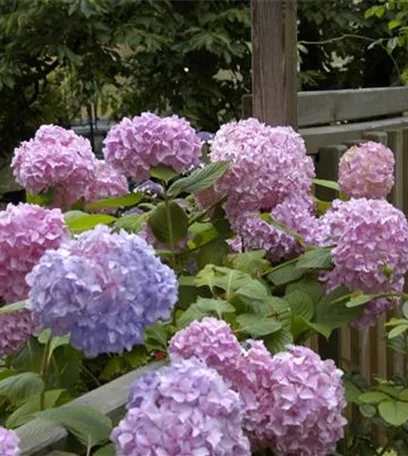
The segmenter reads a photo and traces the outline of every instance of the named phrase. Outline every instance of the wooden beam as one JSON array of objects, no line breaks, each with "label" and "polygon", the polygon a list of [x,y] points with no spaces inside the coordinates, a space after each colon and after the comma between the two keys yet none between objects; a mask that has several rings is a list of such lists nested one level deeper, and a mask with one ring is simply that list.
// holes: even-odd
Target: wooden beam
[{"label": "wooden beam", "polygon": [[296,47],[297,35],[296,12],[296,0],[252,0],[252,73],[253,95],[253,116],[264,122],[273,125],[288,125],[297,126],[297,51]]}]

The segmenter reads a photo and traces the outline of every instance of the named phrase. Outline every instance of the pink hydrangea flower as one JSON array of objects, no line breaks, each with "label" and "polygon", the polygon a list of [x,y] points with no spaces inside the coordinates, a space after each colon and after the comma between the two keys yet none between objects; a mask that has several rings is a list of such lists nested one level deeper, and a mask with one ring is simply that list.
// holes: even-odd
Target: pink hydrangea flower
[{"label": "pink hydrangea flower", "polygon": [[106,160],[120,172],[140,182],[149,178],[149,169],[160,165],[168,166],[179,173],[187,171],[199,163],[201,152],[201,141],[188,121],[175,115],[168,117],[161,117],[149,112],[147,112],[132,118],[123,118],[121,122],[112,128],[104,141],[104,155]]},{"label": "pink hydrangea flower", "polygon": [[98,160],[96,163],[96,174],[95,178],[87,187],[85,191],[85,202],[88,204],[109,198],[122,196],[128,194],[129,190],[127,180],[125,176],[121,174],[109,164],[102,160]]},{"label": "pink hydrangea flower", "polygon": [[217,372],[195,359],[178,361],[140,378],[132,386],[126,416],[112,432],[111,439],[115,443],[117,456],[251,456],[250,445],[242,430],[242,416],[241,405],[238,394],[230,390]]},{"label": "pink hydrangea flower", "polygon": [[231,162],[229,168],[225,175],[218,181],[215,187],[216,192],[221,195],[229,195],[225,207],[228,217],[232,221],[238,216],[244,213],[263,210],[271,210],[277,205],[281,203],[290,195],[307,193],[311,189],[312,179],[315,175],[312,159],[306,155],[306,149],[303,139],[290,127],[271,127],[264,124],[255,119],[249,119],[236,122],[231,122],[222,126],[216,135],[212,144],[210,158],[212,162],[224,160]]},{"label": "pink hydrangea flower", "polygon": [[20,443],[20,439],[14,431],[6,429],[0,426],[0,454],[3,456],[20,456],[20,449],[19,447]]},{"label": "pink hydrangea flower", "polygon": [[[284,259],[288,259],[302,253],[303,249],[301,245],[294,236],[277,228],[263,220],[256,214],[245,214],[239,217],[234,224],[234,226],[241,238],[244,250],[251,250],[264,249],[267,253],[268,259],[272,262],[278,262]],[[275,207],[271,212],[272,218],[282,223],[293,231],[302,236],[305,245],[310,246],[322,245],[324,242],[324,233],[319,222],[314,213],[314,203],[312,199],[309,195],[296,195],[289,197]]]},{"label": "pink hydrangea flower", "polygon": [[89,141],[71,130],[67,130],[61,127],[52,125],[43,125],[36,133],[33,139],[23,142],[14,152],[14,156],[11,165],[17,182],[33,194],[45,193],[52,189],[54,190],[54,196],[53,205],[67,210],[77,201],[83,197],[87,186],[95,177],[95,158]]},{"label": "pink hydrangea flower", "polygon": [[179,331],[171,340],[169,344],[169,353],[171,360],[184,359],[188,359],[196,357],[206,362],[208,366],[217,370],[223,377],[226,380],[234,375],[234,371],[237,367],[237,363],[242,351],[241,347],[229,324],[221,320],[211,317],[206,317],[199,321],[194,321],[184,329]]},{"label": "pink hydrangea flower", "polygon": [[[35,329],[30,312],[24,309],[25,310],[0,315],[0,357],[6,356],[15,352],[23,345],[29,336],[33,333]],[[0,450],[1,448],[1,440],[0,442]],[[4,454],[1,451],[0,454]]]},{"label": "pink hydrangea flower", "polygon": [[352,147],[341,157],[339,165],[339,184],[342,191],[350,197],[363,198],[386,198],[390,192],[394,184],[394,169],[395,161],[394,156],[391,150],[382,144],[370,141],[357,146]]},{"label": "pink hydrangea flower", "polygon": [[49,209],[34,205],[22,203],[16,206],[9,204],[5,211],[0,212],[0,298],[7,304],[27,298],[29,288],[25,280],[26,275],[32,270],[46,250],[58,248],[64,239],[69,236],[61,211],[57,209]]},{"label": "pink hydrangea flower", "polygon": [[[367,293],[380,293],[392,290],[398,292],[402,291],[404,283],[404,276],[408,269],[408,224],[404,214],[385,200],[352,199],[348,201],[335,200],[331,210],[326,213],[322,220],[327,226],[331,234],[330,243],[336,246],[332,250],[334,269],[326,275],[328,291],[332,290],[339,286],[345,286],[352,291],[359,291]],[[392,301],[385,299],[381,299],[369,303],[365,308],[362,318],[354,322],[354,326],[359,327],[375,324],[376,318],[388,308],[392,307]],[[385,273],[386,267],[392,271],[391,276]]]}]

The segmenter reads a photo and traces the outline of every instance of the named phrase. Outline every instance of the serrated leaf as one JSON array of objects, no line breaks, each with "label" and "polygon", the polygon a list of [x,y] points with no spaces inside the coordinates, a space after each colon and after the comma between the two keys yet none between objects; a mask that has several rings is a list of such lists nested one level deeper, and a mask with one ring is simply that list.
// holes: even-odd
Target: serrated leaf
[{"label": "serrated leaf", "polygon": [[171,197],[175,197],[181,193],[185,192],[190,193],[196,193],[212,186],[224,175],[228,168],[230,162],[224,161],[207,164],[203,169],[199,169],[195,171],[189,176],[173,183],[168,190],[168,195]]},{"label": "serrated leaf", "polygon": [[26,301],[19,301],[14,303],[6,305],[0,308],[0,315],[18,311],[23,309],[26,308]]},{"label": "serrated leaf", "polygon": [[115,222],[115,228],[119,229],[123,229],[130,233],[137,233],[141,231],[148,217],[148,213],[144,213],[142,214],[138,214],[126,215],[122,217]]},{"label": "serrated leaf", "polygon": [[32,396],[41,393],[44,389],[45,386],[41,376],[39,374],[32,372],[25,372],[0,380],[0,395],[5,397],[13,404],[19,404],[25,401]]},{"label": "serrated leaf", "polygon": [[109,417],[104,415],[96,409],[90,407],[69,405],[54,409],[45,410],[36,414],[36,417],[42,419],[53,422],[57,422],[63,426],[79,440],[84,445],[88,448],[92,448],[93,446],[102,444],[108,441],[112,428],[112,423]]},{"label": "serrated leaf", "polygon": [[337,182],[329,180],[321,179],[313,179],[313,184],[334,190],[340,192],[340,188]]},{"label": "serrated leaf", "polygon": [[81,217],[65,221],[65,223],[69,229],[73,232],[79,232],[89,230],[93,228],[99,224],[104,224],[108,225],[111,224],[117,220],[117,218],[109,215],[103,214],[95,214],[89,215]]},{"label": "serrated leaf", "polygon": [[155,238],[159,241],[170,245],[172,239],[174,247],[179,242],[186,238],[188,234],[188,218],[183,209],[175,202],[171,201],[167,209],[165,203],[160,203],[147,219],[147,222]]},{"label": "serrated leaf", "polygon": [[288,294],[283,298],[289,303],[293,316],[301,316],[304,320],[308,321],[312,319],[314,314],[314,304],[311,298],[305,293],[301,291],[296,290]]},{"label": "serrated leaf", "polygon": [[197,308],[205,314],[216,314],[220,319],[223,313],[234,313],[235,309],[229,302],[219,299],[199,298],[196,304]]},{"label": "serrated leaf", "polygon": [[[7,419],[6,424],[7,428],[13,429],[22,425],[32,420],[35,414],[41,410],[41,393],[36,395],[32,396],[20,407],[13,412]],[[47,409],[54,407],[61,395],[65,390],[63,389],[56,389],[44,392],[44,408]]]},{"label": "serrated leaf", "polygon": [[259,281],[255,279],[247,281],[244,285],[238,288],[235,292],[238,295],[249,298],[253,300],[257,300],[262,301],[268,298],[269,294],[267,289],[264,284]]},{"label": "serrated leaf", "polygon": [[177,320],[177,328],[182,329],[189,325],[192,322],[197,320],[198,321],[202,319],[206,314],[201,310],[198,308],[196,304],[192,304]]},{"label": "serrated leaf", "polygon": [[296,282],[290,283],[286,288],[286,295],[294,291],[300,291],[307,294],[311,298],[314,303],[317,303],[321,298],[323,294],[324,290],[322,283],[321,283],[314,278],[304,277]]},{"label": "serrated leaf", "polygon": [[232,254],[228,256],[231,258],[234,268],[244,272],[253,276],[259,271],[263,269],[267,262],[264,258],[265,254],[265,250],[254,250],[256,251],[247,252],[239,254]]},{"label": "serrated leaf", "polygon": [[296,264],[292,263],[288,263],[278,267],[274,270],[273,270],[268,274],[267,278],[277,286],[286,284],[294,281],[299,279],[304,275],[304,271],[296,268]]},{"label": "serrated leaf", "polygon": [[145,344],[148,351],[157,350],[167,350],[168,335],[167,330],[165,326],[162,322],[156,322],[146,328],[145,333]]},{"label": "serrated leaf", "polygon": [[403,333],[408,330],[408,321],[407,324],[403,324],[395,327],[388,333],[388,338],[391,339]]},{"label": "serrated leaf", "polygon": [[197,253],[197,258],[198,268],[200,269],[204,268],[208,264],[221,265],[225,256],[229,250],[229,246],[225,241],[221,239],[217,239],[216,241],[209,242],[200,248]]},{"label": "serrated leaf", "polygon": [[388,400],[391,398],[386,394],[382,392],[370,391],[364,393],[359,396],[358,400],[361,402],[371,404],[376,404],[384,400]]},{"label": "serrated leaf", "polygon": [[142,200],[144,196],[142,193],[132,193],[124,196],[106,199],[102,200],[86,205],[85,208],[88,211],[92,211],[97,209],[110,208],[114,208],[134,206]]},{"label": "serrated leaf", "polygon": [[267,336],[263,339],[266,346],[271,353],[272,354],[276,354],[280,352],[285,351],[287,345],[293,343],[293,335],[289,330],[285,329],[281,329],[281,330]]},{"label": "serrated leaf", "polygon": [[178,173],[176,172],[170,167],[163,165],[158,165],[157,167],[151,168],[150,169],[150,176],[158,179],[166,183],[167,185],[167,183],[178,175]]},{"label": "serrated leaf", "polygon": [[331,251],[326,248],[316,248],[309,251],[300,256],[296,266],[297,269],[328,269],[331,265]]},{"label": "serrated leaf", "polygon": [[242,314],[237,316],[237,322],[241,331],[246,333],[253,337],[260,337],[269,335],[278,331],[282,328],[282,324],[278,321],[272,318],[258,315],[254,314]]},{"label": "serrated leaf", "polygon": [[359,296],[355,296],[348,300],[345,305],[346,305],[347,308],[351,308],[361,306],[369,302],[373,299],[373,296],[367,295],[357,295]]},{"label": "serrated leaf", "polygon": [[379,413],[382,419],[393,426],[401,426],[408,421],[408,403],[399,401],[389,401],[391,400],[381,402],[378,407]]}]

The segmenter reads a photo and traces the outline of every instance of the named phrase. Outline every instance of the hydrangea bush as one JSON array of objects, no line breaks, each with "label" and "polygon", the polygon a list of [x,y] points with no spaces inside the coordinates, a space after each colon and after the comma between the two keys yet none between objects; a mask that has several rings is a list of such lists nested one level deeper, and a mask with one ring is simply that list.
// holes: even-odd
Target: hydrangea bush
[{"label": "hydrangea bush", "polygon": [[[5,391],[5,406],[0,413],[7,428],[15,428],[36,416],[51,420],[47,409],[52,407],[52,418],[65,424],[63,403],[100,384],[160,358],[167,365],[138,378],[131,389],[126,413],[114,430],[110,421],[96,410],[91,411],[96,428],[85,438],[81,427],[83,408],[68,427],[86,448],[87,454],[101,454],[168,456],[205,456],[240,455],[310,456],[376,454],[381,444],[369,443],[346,427],[346,397],[357,404],[365,417],[375,415],[388,436],[388,448],[406,448],[408,410],[395,417],[391,410],[408,408],[405,385],[391,383],[394,393],[354,385],[350,395],[350,376],[306,347],[312,335],[329,336],[337,329],[350,325],[361,330],[375,324],[379,315],[405,302],[404,278],[408,268],[408,227],[405,215],[385,200],[393,185],[394,155],[384,146],[371,142],[351,148],[340,160],[338,184],[314,179],[316,173],[301,136],[289,127],[270,127],[253,118],[223,125],[215,135],[197,133],[185,118],[146,113],[124,119],[110,130],[104,142],[104,161],[95,159],[87,140],[58,126],[42,126],[33,138],[17,147],[12,164],[17,181],[26,188],[28,203],[9,207],[0,214],[0,350],[3,369],[0,373],[0,392]],[[332,202],[318,202],[313,193],[313,183],[338,188],[339,198]],[[5,429],[0,437],[8,446],[5,454],[18,454],[17,443]],[[405,318],[390,320],[392,337],[408,328]]]}]

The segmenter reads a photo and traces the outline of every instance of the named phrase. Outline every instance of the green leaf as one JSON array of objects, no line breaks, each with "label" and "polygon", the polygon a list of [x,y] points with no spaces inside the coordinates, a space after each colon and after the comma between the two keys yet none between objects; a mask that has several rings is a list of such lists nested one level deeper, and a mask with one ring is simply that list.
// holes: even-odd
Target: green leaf
[{"label": "green leaf", "polygon": [[96,409],[90,407],[69,405],[54,409],[49,409],[36,414],[37,418],[43,419],[48,421],[57,422],[63,426],[79,440],[84,445],[88,448],[92,448],[93,446],[102,444],[108,441],[112,428],[112,423],[109,417],[104,415]]},{"label": "green leaf", "polygon": [[301,316],[304,320],[308,321],[312,319],[314,314],[314,304],[311,298],[305,293],[301,291],[296,290],[288,294],[283,298],[289,303],[293,316]]},{"label": "green leaf", "polygon": [[177,320],[177,325],[178,329],[182,329],[186,327],[191,323],[194,321],[198,321],[202,319],[206,314],[205,312],[198,308],[197,304],[192,304],[187,310],[183,312],[179,318]]},{"label": "green leaf", "polygon": [[165,326],[162,322],[157,322],[152,325],[148,326],[145,331],[145,344],[148,351],[157,350],[166,350],[167,348],[168,337],[167,330]]},{"label": "green leaf", "polygon": [[359,407],[360,412],[363,416],[367,418],[371,418],[375,416],[377,411],[375,406],[374,406],[370,404],[360,404]]},{"label": "green leaf", "polygon": [[262,301],[268,298],[269,295],[267,287],[258,280],[253,279],[247,281],[244,285],[238,288],[235,292],[238,295],[249,298],[253,300],[258,300]]},{"label": "green leaf", "polygon": [[230,162],[224,161],[219,161],[206,165],[203,169],[199,169],[195,171],[188,177],[178,180],[169,187],[168,194],[171,197],[175,197],[183,192],[192,193],[196,193],[212,186],[224,175],[228,168]]},{"label": "green leaf", "polygon": [[204,245],[198,250],[197,254],[197,258],[198,268],[200,269],[204,268],[208,264],[221,265],[223,261],[229,250],[229,246],[225,241],[221,239],[217,239]]},{"label": "green leaf", "polygon": [[167,185],[167,183],[178,175],[178,173],[176,172],[170,167],[163,165],[158,165],[158,166],[154,168],[150,168],[150,176],[158,179],[166,183]]},{"label": "green leaf", "polygon": [[235,308],[231,304],[226,301],[218,299],[199,298],[196,304],[197,308],[205,314],[216,314],[220,319],[223,313],[235,313]]},{"label": "green leaf", "polygon": [[388,338],[391,339],[403,333],[408,330],[408,322],[405,324],[404,324],[394,327],[388,334]]},{"label": "green leaf", "polygon": [[0,395],[5,397],[13,404],[18,404],[23,402],[32,396],[41,393],[44,389],[44,382],[39,374],[32,372],[25,372],[0,380]]},{"label": "green leaf", "polygon": [[314,199],[316,204],[318,214],[320,215],[324,215],[330,208],[331,206],[331,202],[321,200],[315,197]]},{"label": "green leaf", "polygon": [[313,184],[334,190],[340,192],[340,188],[337,182],[329,180],[321,179],[313,179]]},{"label": "green leaf", "polygon": [[392,401],[384,401],[379,404],[378,408],[380,416],[388,423],[394,426],[402,426],[408,419],[408,403],[399,401]]},{"label": "green leaf", "polygon": [[148,213],[144,213],[142,214],[138,214],[126,215],[122,217],[115,222],[115,228],[119,229],[123,229],[130,233],[137,233],[141,231],[148,217]]},{"label": "green leaf", "polygon": [[345,389],[345,395],[347,403],[358,403],[358,399],[360,396],[362,392],[353,382],[346,378],[343,381],[343,382]]},{"label": "green leaf", "polygon": [[369,295],[360,295],[352,297],[350,300],[348,300],[345,304],[347,308],[351,308],[361,306],[367,303],[373,299],[373,296]]},{"label": "green leaf", "polygon": [[242,314],[237,317],[237,321],[239,325],[240,330],[248,334],[253,337],[260,337],[268,335],[276,332],[282,329],[282,324],[278,321],[272,318],[258,315],[254,314]]},{"label": "green leaf", "polygon": [[269,224],[273,226],[279,230],[288,234],[292,236],[302,245],[304,245],[304,241],[302,236],[300,234],[293,230],[283,223],[277,220],[272,218],[271,214],[266,212],[260,214],[260,218]]},{"label": "green leaf", "polygon": [[332,265],[331,260],[331,250],[326,248],[316,248],[311,250],[300,256],[296,266],[297,269],[327,269]]},{"label": "green leaf", "polygon": [[66,220],[65,222],[68,228],[73,232],[79,232],[92,229],[99,224],[107,224],[107,225],[111,224],[117,220],[117,218],[109,215],[103,214],[93,214],[91,215],[87,215],[83,217],[77,218],[70,220]]},{"label": "green leaf", "polygon": [[114,208],[134,206],[140,202],[145,196],[141,193],[132,193],[124,196],[106,199],[102,200],[86,205],[85,208],[88,211],[92,211],[97,209],[110,208]]},{"label": "green leaf", "polygon": [[[35,416],[35,414],[41,410],[41,393],[36,395],[32,396],[20,407],[13,412],[7,419],[6,424],[7,428],[13,429],[22,425],[32,420]],[[47,409],[54,407],[61,395],[65,390],[63,389],[56,389],[44,392],[44,408]]]},{"label": "green leaf", "polygon": [[6,305],[0,308],[0,315],[18,311],[24,309],[26,306],[26,301],[21,301]]},{"label": "green leaf", "polygon": [[322,283],[321,283],[313,277],[312,278],[308,277],[304,277],[296,282],[289,284],[286,288],[286,295],[294,291],[300,291],[306,294],[311,298],[314,303],[317,303],[321,298],[323,294],[324,290]]},{"label": "green leaf", "polygon": [[168,206],[169,214],[167,213],[167,209],[164,203],[160,203],[154,211],[152,212],[147,220],[149,226],[157,240],[164,243],[169,244],[171,243],[171,235],[174,246],[179,242],[187,237],[188,233],[188,218],[183,209],[175,202],[171,201]]},{"label": "green leaf", "polygon": [[85,217],[91,215],[79,210],[70,210],[72,211],[65,212],[63,215],[65,222],[71,221],[80,218]]},{"label": "green leaf", "polygon": [[408,319],[408,301],[407,301],[405,302],[404,303],[402,308],[402,312],[405,318]]},{"label": "green leaf", "polygon": [[269,351],[273,354],[277,354],[278,353],[286,350],[287,345],[293,343],[293,335],[289,330],[282,328],[281,330],[269,335],[264,338],[264,342]]},{"label": "green leaf", "polygon": [[26,199],[27,203],[34,204],[42,206],[49,206],[53,203],[54,197],[54,189],[50,189],[48,192],[37,195],[36,194],[32,194],[26,191]]},{"label": "green leaf", "polygon": [[389,400],[390,398],[388,395],[382,392],[373,391],[369,391],[364,393],[359,396],[358,400],[364,403],[372,404],[376,404],[384,400]]},{"label": "green leaf", "polygon": [[93,456],[116,456],[116,449],[114,444],[110,443],[110,444],[104,446],[94,453],[93,452]]},{"label": "green leaf", "polygon": [[296,263],[286,263],[288,264],[283,263],[283,266],[280,265],[273,270],[268,274],[267,278],[277,286],[286,284],[294,281],[299,279],[304,275],[304,271],[296,268]]},{"label": "green leaf", "polygon": [[265,250],[254,250],[256,251],[247,252],[239,254],[234,254],[228,255],[232,262],[234,268],[251,275],[255,275],[257,272],[262,270],[267,263],[267,262],[264,258],[265,254]]},{"label": "green leaf", "polygon": [[403,23],[399,20],[392,20],[390,21],[389,21],[388,25],[388,29],[391,30],[392,30],[400,26]]}]

